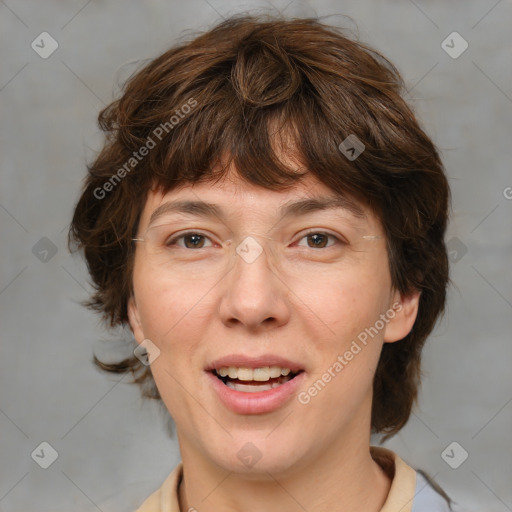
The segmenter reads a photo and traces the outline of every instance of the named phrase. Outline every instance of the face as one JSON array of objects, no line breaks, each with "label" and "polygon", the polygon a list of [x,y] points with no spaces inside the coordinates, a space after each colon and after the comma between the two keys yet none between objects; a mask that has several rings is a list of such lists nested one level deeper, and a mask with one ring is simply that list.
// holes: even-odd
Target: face
[{"label": "face", "polygon": [[284,473],[303,468],[339,449],[369,442],[372,382],[383,343],[400,340],[411,330],[417,311],[417,296],[403,297],[392,289],[383,230],[377,218],[360,204],[342,199],[310,174],[292,189],[281,193],[248,184],[233,175],[216,184],[188,184],[166,194],[150,192],[139,225],[133,276],[134,294],[129,303],[130,324],[138,342],[150,347],[151,370],[164,403],[175,421],[182,455],[250,477],[258,472]]}]

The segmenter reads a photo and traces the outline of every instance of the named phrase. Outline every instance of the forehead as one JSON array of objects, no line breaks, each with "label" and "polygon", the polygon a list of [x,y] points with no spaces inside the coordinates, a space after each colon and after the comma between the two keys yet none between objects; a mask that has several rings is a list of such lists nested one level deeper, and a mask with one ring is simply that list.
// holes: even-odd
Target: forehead
[{"label": "forehead", "polygon": [[274,221],[284,217],[302,216],[322,211],[352,219],[360,224],[375,227],[378,222],[374,215],[365,205],[341,191],[335,191],[323,184],[311,173],[304,174],[291,188],[279,191],[268,189],[248,182],[231,172],[216,183],[199,182],[182,184],[170,191],[165,192],[155,189],[149,192],[141,219],[141,227],[147,226],[158,218],[184,215],[217,218],[224,222],[230,218],[236,220],[260,218],[270,218]]}]

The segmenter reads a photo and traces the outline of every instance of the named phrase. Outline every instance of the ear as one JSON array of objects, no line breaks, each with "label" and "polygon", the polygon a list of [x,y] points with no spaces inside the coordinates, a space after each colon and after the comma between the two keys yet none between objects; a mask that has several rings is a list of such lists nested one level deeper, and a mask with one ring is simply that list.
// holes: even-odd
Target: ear
[{"label": "ear", "polygon": [[145,338],[143,332],[142,326],[140,321],[139,314],[135,299],[132,294],[128,301],[127,309],[129,322],[131,329],[137,342],[137,343],[141,343]]},{"label": "ear", "polygon": [[395,291],[392,298],[390,309],[395,312],[394,317],[388,316],[390,319],[386,326],[384,336],[384,342],[390,343],[398,341],[407,336],[411,331],[417,316],[421,292],[416,290],[403,296],[400,292]]}]

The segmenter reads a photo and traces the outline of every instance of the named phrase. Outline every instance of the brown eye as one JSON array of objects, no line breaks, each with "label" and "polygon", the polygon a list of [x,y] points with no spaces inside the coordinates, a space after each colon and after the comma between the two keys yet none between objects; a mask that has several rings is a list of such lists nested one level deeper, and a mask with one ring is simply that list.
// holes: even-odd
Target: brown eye
[{"label": "brown eye", "polygon": [[[169,247],[177,245],[178,246],[187,249],[201,249],[209,246],[204,245],[209,238],[199,233],[193,232],[184,233],[168,240],[165,245]],[[183,240],[183,243],[179,243],[177,242]],[[210,244],[211,247],[211,241]]]},{"label": "brown eye", "polygon": [[[329,233],[319,232],[311,232],[304,236],[301,240],[307,239],[307,247],[315,249],[322,249],[331,246],[337,242],[341,241],[335,236]],[[329,243],[329,239],[331,239],[335,242]],[[297,245],[305,245],[300,243]]]},{"label": "brown eye", "polygon": [[201,248],[203,247],[205,238],[201,235],[195,234],[191,235],[187,235],[183,237],[183,238],[185,242],[185,246],[188,248]]},{"label": "brown eye", "polygon": [[317,248],[322,248],[327,246],[328,236],[324,234],[312,234],[314,235],[309,235],[307,236],[308,240],[312,242],[312,247]]}]

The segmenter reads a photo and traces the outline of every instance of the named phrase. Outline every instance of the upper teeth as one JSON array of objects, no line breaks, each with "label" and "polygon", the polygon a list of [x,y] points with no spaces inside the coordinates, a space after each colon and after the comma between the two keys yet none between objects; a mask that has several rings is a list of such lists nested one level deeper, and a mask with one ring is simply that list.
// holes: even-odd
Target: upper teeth
[{"label": "upper teeth", "polygon": [[228,376],[232,379],[236,379],[244,381],[267,381],[272,378],[277,378],[281,376],[286,376],[292,371],[288,368],[282,368],[278,366],[267,366],[265,367],[256,368],[234,367],[222,367],[216,370],[216,372],[219,376],[224,377]]}]

